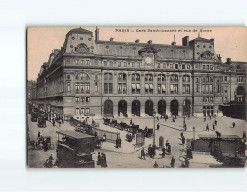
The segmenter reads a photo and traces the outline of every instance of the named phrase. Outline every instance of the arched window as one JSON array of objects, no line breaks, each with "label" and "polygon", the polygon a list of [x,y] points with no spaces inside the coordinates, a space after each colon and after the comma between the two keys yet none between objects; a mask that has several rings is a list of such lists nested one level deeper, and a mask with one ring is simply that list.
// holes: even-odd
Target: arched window
[{"label": "arched window", "polygon": [[126,73],[119,73],[118,76],[118,94],[126,94],[127,92],[127,77]]},{"label": "arched window", "polygon": [[113,92],[113,77],[112,73],[104,73],[104,93],[107,94],[112,94]]},{"label": "arched window", "polygon": [[158,74],[158,94],[165,94],[166,92],[166,78],[165,74]]},{"label": "arched window", "polygon": [[152,94],[153,92],[153,75],[148,73],[149,74],[145,74],[145,93],[148,94]]},{"label": "arched window", "polygon": [[89,78],[88,74],[84,73],[80,73],[76,75],[75,80],[76,78],[75,86],[75,90],[76,94],[89,94],[90,92],[90,76]]},{"label": "arched window", "polygon": [[140,74],[136,73],[132,74],[132,94],[140,94]]}]

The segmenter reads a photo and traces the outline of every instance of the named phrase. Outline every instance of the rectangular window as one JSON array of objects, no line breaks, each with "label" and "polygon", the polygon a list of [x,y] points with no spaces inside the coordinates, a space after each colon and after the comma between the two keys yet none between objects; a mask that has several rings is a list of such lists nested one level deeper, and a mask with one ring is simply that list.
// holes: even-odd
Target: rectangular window
[{"label": "rectangular window", "polygon": [[95,92],[98,92],[98,82],[95,82]]},{"label": "rectangular window", "polygon": [[227,81],[227,77],[226,75],[224,79],[225,81],[226,83]]},{"label": "rectangular window", "polygon": [[118,67],[121,67],[121,62],[118,62]]},{"label": "rectangular window", "polygon": [[70,92],[70,82],[68,82],[67,85],[67,92]]},{"label": "rectangular window", "polygon": [[132,62],[132,67],[136,66],[135,65],[135,62]]},{"label": "rectangular window", "polygon": [[127,62],[124,62],[124,67],[127,67]]},{"label": "rectangular window", "polygon": [[113,67],[113,61],[110,61],[110,66]]},{"label": "rectangular window", "polygon": [[196,84],[196,92],[199,92],[199,84]]},{"label": "rectangular window", "polygon": [[75,113],[78,114],[79,114],[79,108],[76,108]]},{"label": "rectangular window", "polygon": [[109,94],[112,94],[113,92],[113,84],[111,83],[109,83]]},{"label": "rectangular window", "polygon": [[81,108],[81,114],[84,114],[85,113],[85,109],[83,108]]},{"label": "rectangular window", "polygon": [[177,84],[173,84],[171,85],[170,86],[170,90],[171,94],[178,94],[178,85]]},{"label": "rectangular window", "polygon": [[107,61],[104,61],[104,66],[107,66]]},{"label": "rectangular window", "polygon": [[79,97],[76,97],[76,102],[79,102]]},{"label": "rectangular window", "polygon": [[87,103],[90,102],[90,97],[86,97],[86,101]]},{"label": "rectangular window", "polygon": [[90,108],[86,108],[85,113],[86,114],[90,114]]},{"label": "rectangular window", "polygon": [[81,97],[81,100],[84,104],[85,101],[85,97]]},{"label": "rectangular window", "polygon": [[185,94],[189,94],[190,92],[190,85],[188,84],[184,84],[183,87],[183,93]]}]

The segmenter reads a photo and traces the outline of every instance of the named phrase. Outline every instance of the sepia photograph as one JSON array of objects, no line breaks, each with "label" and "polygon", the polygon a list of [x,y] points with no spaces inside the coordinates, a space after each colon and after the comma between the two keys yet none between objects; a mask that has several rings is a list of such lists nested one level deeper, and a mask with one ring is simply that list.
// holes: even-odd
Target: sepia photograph
[{"label": "sepia photograph", "polygon": [[247,27],[182,27],[148,26],[52,26],[28,26],[26,30],[27,79],[26,84],[26,151],[28,168],[186,168],[246,168],[246,83],[247,61]]}]

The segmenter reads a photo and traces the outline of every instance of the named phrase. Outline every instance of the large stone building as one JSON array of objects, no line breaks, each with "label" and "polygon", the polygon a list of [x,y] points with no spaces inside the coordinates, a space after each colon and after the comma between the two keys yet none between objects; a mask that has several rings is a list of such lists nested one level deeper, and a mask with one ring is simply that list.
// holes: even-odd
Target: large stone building
[{"label": "large stone building", "polygon": [[27,81],[27,99],[28,103],[31,102],[36,99],[36,92],[37,86],[36,81]]},{"label": "large stone building", "polygon": [[81,28],[77,28],[69,31],[66,35],[64,43],[60,50],[55,50],[51,53],[48,61],[42,65],[37,81],[37,96],[36,103],[49,113],[58,115],[79,117],[90,114],[98,116],[116,116],[120,114],[131,116],[134,115],[142,116],[146,114],[151,115],[153,108],[158,114],[179,115],[211,115],[219,113],[219,105],[228,102],[233,101],[245,102],[245,78],[246,80],[245,71],[246,63],[240,62],[233,62],[229,57],[226,63],[222,63],[220,55],[215,53],[214,44],[214,39],[206,39],[199,37],[190,41],[188,35],[182,39],[182,45],[176,45],[176,41],[170,44],[153,44],[151,40],[146,43],[140,43],[138,39],[134,42],[117,42],[112,38],[108,41],[99,40],[99,28],[95,29],[95,37],[92,32]]}]

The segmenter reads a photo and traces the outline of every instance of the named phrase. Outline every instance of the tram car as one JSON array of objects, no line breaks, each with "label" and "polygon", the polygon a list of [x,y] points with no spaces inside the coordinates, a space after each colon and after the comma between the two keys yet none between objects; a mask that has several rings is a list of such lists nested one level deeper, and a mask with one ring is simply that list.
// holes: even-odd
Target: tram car
[{"label": "tram car", "polygon": [[58,167],[63,168],[94,168],[95,166],[95,162],[92,158],[92,154],[94,151],[94,136],[89,135],[85,134],[75,131],[57,131],[58,136],[57,155]]}]

